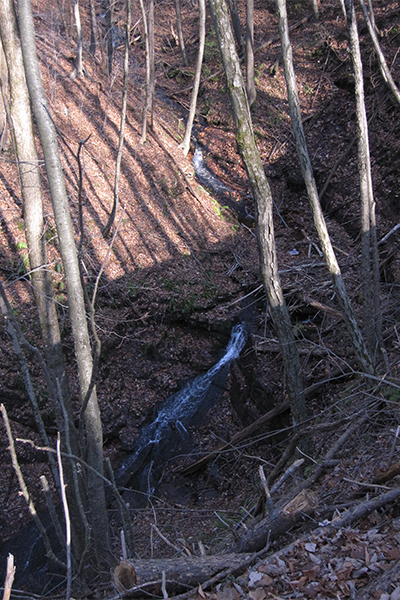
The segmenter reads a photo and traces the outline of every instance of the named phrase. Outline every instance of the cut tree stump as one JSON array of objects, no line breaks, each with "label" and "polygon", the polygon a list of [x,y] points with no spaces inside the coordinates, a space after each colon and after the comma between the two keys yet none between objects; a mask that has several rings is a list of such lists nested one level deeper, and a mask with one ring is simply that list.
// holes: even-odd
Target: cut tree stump
[{"label": "cut tree stump", "polygon": [[308,490],[303,490],[293,499],[281,509],[274,509],[268,516],[250,527],[244,535],[221,548],[221,552],[256,552],[262,549],[267,543],[276,539],[302,520],[306,516],[312,515],[318,505],[317,496]]}]

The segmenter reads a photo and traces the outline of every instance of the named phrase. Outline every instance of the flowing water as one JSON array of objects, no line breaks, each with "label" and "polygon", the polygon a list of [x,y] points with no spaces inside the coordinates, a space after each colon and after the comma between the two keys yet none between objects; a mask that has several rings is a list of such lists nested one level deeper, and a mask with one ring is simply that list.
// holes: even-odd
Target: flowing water
[{"label": "flowing water", "polygon": [[231,190],[220,181],[208,168],[205,163],[203,158],[203,154],[200,146],[198,145],[195,139],[195,151],[192,160],[192,162],[196,175],[200,181],[213,191],[218,195],[222,196],[231,195]]},{"label": "flowing water", "polygon": [[[196,378],[166,400],[154,421],[143,428],[134,452],[123,464],[116,474],[117,485],[124,486],[133,485],[137,488],[150,487],[148,491],[152,491],[167,461],[175,455],[180,444],[189,437],[188,427],[200,423],[202,418],[221,394],[224,389],[229,369],[230,362],[238,357],[245,344],[247,336],[245,325],[240,324],[233,327],[228,345],[222,358],[206,373]],[[149,487],[149,470],[151,470],[151,477],[152,483]]]}]

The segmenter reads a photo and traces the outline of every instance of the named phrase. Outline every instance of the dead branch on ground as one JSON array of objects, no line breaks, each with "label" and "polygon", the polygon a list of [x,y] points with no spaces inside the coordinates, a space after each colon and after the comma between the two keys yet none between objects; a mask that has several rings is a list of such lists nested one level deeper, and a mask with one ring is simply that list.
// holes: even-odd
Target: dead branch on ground
[{"label": "dead branch on ground", "polygon": [[250,425],[233,436],[230,442],[224,443],[216,450],[209,453],[195,462],[181,470],[181,475],[189,475],[201,469],[218,456],[221,452],[234,449],[235,445],[252,435],[257,431],[265,424],[277,416],[289,409],[289,402],[283,402],[267,413],[258,419]]}]

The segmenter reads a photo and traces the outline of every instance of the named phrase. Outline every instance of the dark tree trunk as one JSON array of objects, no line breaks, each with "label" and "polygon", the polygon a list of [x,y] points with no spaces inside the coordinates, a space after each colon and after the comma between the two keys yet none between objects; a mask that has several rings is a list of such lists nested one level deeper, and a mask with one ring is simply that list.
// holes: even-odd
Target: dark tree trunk
[{"label": "dark tree trunk", "polygon": [[355,85],[356,111],[358,134],[358,166],[360,181],[361,203],[361,233],[362,267],[364,322],[368,347],[373,358],[378,347],[383,350],[381,324],[380,289],[379,258],[377,243],[376,222],[375,209],[376,205],[373,190],[369,144],[368,125],[365,104],[362,60],[361,56],[355,10],[353,0],[343,0],[349,34],[351,55],[353,65]]},{"label": "dark tree trunk", "polygon": [[244,45],[241,25],[237,3],[237,0],[228,0],[228,3],[232,21],[233,29],[235,37],[238,47],[239,54],[241,57],[244,53]]},{"label": "dark tree trunk", "polygon": [[96,11],[95,6],[95,0],[89,0],[90,20],[91,33],[90,40],[90,45],[89,50],[91,55],[94,57],[96,53],[97,49],[98,32],[97,19]]},{"label": "dark tree trunk", "polygon": [[114,50],[113,22],[114,4],[114,0],[106,0],[106,21],[107,31],[106,35],[107,47],[107,74],[111,76],[112,69]]},{"label": "dark tree trunk", "polygon": [[178,34],[178,39],[184,62],[184,65],[187,66],[188,64],[188,59],[184,39],[182,25],[181,2],[181,0],[175,0],[176,18]]}]

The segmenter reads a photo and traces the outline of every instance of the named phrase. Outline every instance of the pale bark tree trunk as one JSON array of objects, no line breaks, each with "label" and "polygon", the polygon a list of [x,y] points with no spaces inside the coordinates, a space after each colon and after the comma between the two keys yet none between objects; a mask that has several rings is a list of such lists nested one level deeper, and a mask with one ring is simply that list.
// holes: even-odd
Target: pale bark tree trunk
[{"label": "pale bark tree trunk", "polygon": [[153,108],[155,81],[154,50],[154,0],[149,0],[148,5],[148,14],[146,14],[146,8],[143,0],[140,0],[140,4],[142,15],[145,41],[146,63],[146,73],[145,98],[143,108],[141,144],[145,144],[147,137],[147,117],[149,111],[150,113],[150,127],[153,128]]},{"label": "pale bark tree trunk", "polygon": [[205,0],[199,0],[199,46],[196,67],[192,93],[189,113],[186,126],[185,136],[181,145],[185,156],[188,154],[190,148],[190,144],[193,124],[196,110],[197,100],[200,83],[205,43],[205,37],[206,9]]},{"label": "pale bark tree trunk", "polygon": [[[19,27],[25,72],[29,92],[43,150],[45,164],[58,234],[62,259],[66,277],[70,319],[73,333],[82,401],[87,403],[84,415],[86,432],[87,461],[99,474],[103,475],[103,444],[100,414],[95,386],[88,399],[86,397],[91,382],[93,363],[77,254],[62,167],[59,156],[56,134],[43,86],[35,45],[35,34],[30,0],[18,0]],[[87,474],[87,495],[90,507],[89,519],[91,524],[96,559],[99,569],[108,568],[111,557],[109,543],[109,529],[103,481],[89,470]]]},{"label": "pale bark tree trunk", "polygon": [[298,426],[306,417],[307,412],[303,394],[302,371],[291,324],[280,283],[275,245],[273,219],[273,205],[271,192],[254,138],[249,106],[244,82],[232,32],[226,0],[209,0],[215,28],[217,33],[235,120],[237,145],[249,177],[255,203],[257,218],[257,231],[262,277],[269,304],[269,309],[279,338],[286,375],[287,391],[291,407],[293,423]]},{"label": "pale bark tree trunk", "polygon": [[75,68],[71,76],[72,79],[82,76],[84,72],[83,59],[83,44],[82,29],[80,15],[79,0],[74,0],[74,17],[76,30],[77,40],[77,46]]},{"label": "pale bark tree trunk", "polygon": [[315,20],[319,21],[319,13],[318,0],[311,0],[311,3],[314,16]]},{"label": "pale bark tree trunk", "polygon": [[[51,273],[48,267],[45,238],[39,164],[33,130],[30,101],[26,82],[18,29],[12,0],[0,0],[0,34],[4,47],[9,70],[11,105],[11,120],[19,173],[24,210],[25,231],[29,252],[32,285],[38,312],[46,363],[50,378],[48,384],[50,397],[53,403],[57,425],[61,434],[64,450],[68,434],[73,454],[79,454],[77,432],[74,426],[73,414],[56,310]],[[66,475],[69,483],[67,491],[73,515],[72,523],[75,537],[75,550],[84,551],[85,537],[76,501],[72,479],[71,464],[66,464]],[[68,420],[66,426],[63,410],[59,403],[63,404]]]},{"label": "pale bark tree trunk", "polygon": [[[11,118],[14,133],[24,210],[24,216],[33,288],[37,305],[42,336],[45,346],[46,361],[53,379],[53,385],[56,390],[56,378],[60,381],[65,404],[72,421],[72,411],[69,405],[69,392],[65,372],[65,366],[56,309],[53,296],[53,287],[51,274],[47,266],[47,256],[45,238],[43,232],[45,228],[43,214],[39,164],[34,137],[29,96],[25,76],[20,43],[13,2],[9,0],[0,0],[0,33],[5,51],[10,74]],[[63,420],[59,412],[59,425]]]},{"label": "pale bark tree trunk", "polygon": [[178,35],[179,44],[182,54],[185,66],[189,65],[188,64],[188,59],[184,39],[182,25],[181,1],[182,0],[175,0],[176,19]]},{"label": "pale bark tree trunk", "polygon": [[320,203],[316,184],[302,124],[301,113],[297,91],[291,46],[289,36],[289,31],[286,6],[286,0],[276,0],[284,69],[291,119],[296,143],[296,147],[303,176],[306,186],[315,224],[329,271],[332,277],[338,299],[357,358],[363,371],[369,374],[373,374],[373,367],[360,330],[356,321],[337,260],[334,252]]},{"label": "pale bark tree trunk", "polygon": [[371,4],[371,15],[368,14],[368,11],[364,0],[360,0],[365,20],[367,24],[368,30],[372,40],[378,59],[382,76],[385,82],[391,91],[396,102],[400,105],[400,92],[392,76],[384,55],[381,49],[378,38],[376,34],[374,23],[373,13]]},{"label": "pale bark tree trunk", "polygon": [[372,181],[367,119],[364,94],[363,71],[356,18],[353,0],[341,0],[344,7],[350,41],[350,46],[355,82],[356,113],[358,132],[358,166],[360,181],[361,203],[361,236],[364,325],[366,332],[368,348],[373,358],[377,348],[383,348],[381,325],[379,255],[377,241],[375,206]]},{"label": "pale bark tree trunk", "polygon": [[119,144],[117,153],[114,184],[114,198],[113,207],[107,224],[103,231],[103,234],[106,238],[109,234],[114,223],[119,203],[119,184],[124,141],[124,135],[126,119],[128,90],[129,62],[130,31],[131,23],[131,0],[126,0],[126,31],[125,42],[124,65],[123,91],[120,124]]},{"label": "pale bark tree trunk", "polygon": [[8,78],[8,72],[6,60],[1,42],[0,45],[0,151],[3,151],[7,148],[9,140],[8,129],[6,104],[7,100]]},{"label": "pale bark tree trunk", "polygon": [[252,106],[256,99],[256,94],[254,74],[254,0],[246,0],[246,88],[249,105]]},{"label": "pale bark tree trunk", "polygon": [[155,22],[154,21],[154,0],[149,0],[148,26],[149,36],[149,59],[150,67],[149,90],[149,104],[148,109],[150,113],[150,129],[153,130],[154,112],[155,79],[155,56],[154,33]]}]

